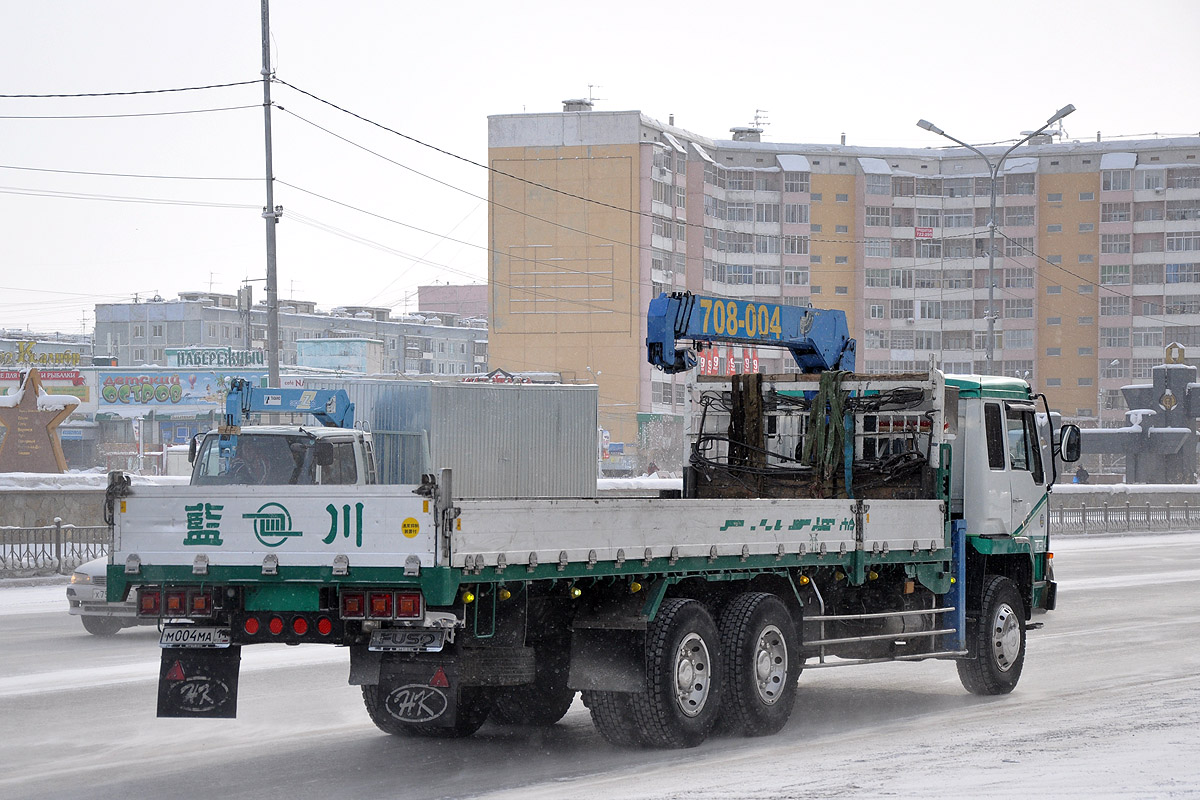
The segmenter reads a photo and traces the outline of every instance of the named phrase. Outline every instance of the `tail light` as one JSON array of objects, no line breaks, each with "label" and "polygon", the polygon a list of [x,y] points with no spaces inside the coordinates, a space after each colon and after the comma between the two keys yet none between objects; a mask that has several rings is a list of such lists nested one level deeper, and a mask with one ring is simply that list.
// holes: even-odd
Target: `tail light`
[{"label": "tail light", "polygon": [[195,617],[207,617],[212,616],[213,610],[213,598],[210,590],[194,590],[188,593],[188,615]]},{"label": "tail light", "polygon": [[184,616],[187,612],[188,607],[187,598],[188,592],[183,589],[170,589],[165,592],[164,605],[163,609],[166,616]]},{"label": "tail light", "polygon": [[375,619],[391,619],[393,616],[393,594],[390,592],[371,592],[368,596],[368,617]]},{"label": "tail light", "polygon": [[255,617],[247,617],[243,625],[244,631],[249,635],[253,635],[257,634],[260,628],[260,621]]},{"label": "tail light", "polygon": [[325,636],[329,635],[332,631],[333,627],[332,621],[327,617],[320,617],[317,622],[317,630],[320,635]]},{"label": "tail light", "polygon": [[366,598],[364,592],[346,592],[341,595],[341,615],[343,619],[364,619],[366,615]]},{"label": "tail light", "polygon": [[162,595],[160,590],[155,588],[140,588],[138,598],[138,612],[139,616],[157,617],[160,615],[162,600]]},{"label": "tail light", "polygon": [[271,634],[278,635],[283,632],[284,625],[283,620],[279,617],[276,616],[271,618],[268,623],[268,628]]},{"label": "tail light", "polygon": [[304,617],[298,616],[293,619],[292,624],[293,631],[298,635],[304,636],[308,631],[308,622]]},{"label": "tail light", "polygon": [[395,617],[399,619],[416,619],[422,617],[422,595],[418,592],[397,592],[395,595]]}]

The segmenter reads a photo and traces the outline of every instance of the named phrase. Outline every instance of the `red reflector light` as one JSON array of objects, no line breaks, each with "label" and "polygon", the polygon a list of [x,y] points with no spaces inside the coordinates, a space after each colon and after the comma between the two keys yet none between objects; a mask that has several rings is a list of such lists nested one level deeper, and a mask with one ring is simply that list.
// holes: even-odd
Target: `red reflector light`
[{"label": "red reflector light", "polygon": [[189,614],[193,616],[210,616],[212,612],[213,601],[210,591],[197,591],[189,595]]},{"label": "red reflector light", "polygon": [[422,615],[421,600],[421,593],[397,592],[395,598],[396,618],[420,618]]},{"label": "red reflector light", "polygon": [[360,592],[349,592],[341,595],[341,616],[345,619],[361,619],[365,617],[366,602],[365,595]]},{"label": "red reflector light", "polygon": [[388,619],[392,618],[393,598],[392,593],[373,592],[368,595],[368,616],[372,618],[379,618]]},{"label": "red reflector light", "polygon": [[167,615],[182,615],[186,613],[187,605],[187,594],[186,590],[167,590],[165,597],[165,603],[164,610]]},{"label": "red reflector light", "polygon": [[303,635],[307,633],[308,629],[308,624],[305,618],[301,617],[295,617],[292,624],[294,632],[298,635]]},{"label": "red reflector light", "polygon": [[244,629],[247,634],[254,635],[258,633],[260,626],[259,620],[255,617],[248,617],[244,623]]},{"label": "red reflector light", "polygon": [[323,636],[329,635],[332,631],[333,625],[331,620],[326,617],[320,617],[317,622],[317,631]]},{"label": "red reflector light", "polygon": [[278,635],[283,631],[284,625],[283,620],[278,617],[273,617],[269,620],[268,627],[271,634]]},{"label": "red reflector light", "polygon": [[158,616],[161,609],[161,592],[156,589],[143,589],[139,596],[139,604],[138,613],[142,616]]}]

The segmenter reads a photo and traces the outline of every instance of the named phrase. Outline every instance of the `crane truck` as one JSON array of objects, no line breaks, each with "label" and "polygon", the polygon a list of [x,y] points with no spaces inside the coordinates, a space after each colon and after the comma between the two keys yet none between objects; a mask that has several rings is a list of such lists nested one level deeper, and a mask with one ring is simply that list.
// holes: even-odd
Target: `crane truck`
[{"label": "crane truck", "polygon": [[[256,387],[243,378],[234,378],[227,393],[225,412],[218,428],[190,441],[188,458],[192,466],[191,485],[366,484],[375,483],[376,471],[370,433],[354,427],[355,408],[346,391]],[[244,422],[251,413],[301,413],[313,416],[320,426],[272,425],[244,426]]]},{"label": "crane truck", "polygon": [[800,372],[696,379],[685,486],[680,497],[557,499],[474,499],[457,495],[452,470],[426,475],[419,486],[131,487],[113,474],[108,494],[115,534],[108,584],[110,599],[134,596],[140,615],[160,623],[159,717],[235,717],[241,648],[264,643],[340,646],[349,650],[349,682],[360,687],[367,714],[382,731],[401,736],[465,737],[489,720],[497,724],[553,725],[580,694],[600,735],[618,746],[680,748],[702,743],[717,723],[748,736],[776,733],[792,714],[801,670],[931,658],[954,661],[965,690],[982,696],[1012,692],[1021,676],[1034,610],[1055,607],[1048,502],[1057,462],[1078,459],[1079,429],[1067,424],[1056,435],[1039,426],[1038,397],[1019,379],[927,373],[854,374],[854,346],[842,313],[680,293],[652,299],[647,320],[647,358],[666,371],[690,370],[698,347],[724,342],[788,348]]}]

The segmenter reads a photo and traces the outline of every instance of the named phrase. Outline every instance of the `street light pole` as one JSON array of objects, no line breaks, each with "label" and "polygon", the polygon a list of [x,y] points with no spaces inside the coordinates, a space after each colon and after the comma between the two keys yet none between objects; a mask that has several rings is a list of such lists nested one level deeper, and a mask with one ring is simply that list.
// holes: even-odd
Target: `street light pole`
[{"label": "street light pole", "polygon": [[944,137],[972,151],[984,160],[990,173],[990,213],[988,223],[988,302],[986,317],[988,323],[986,349],[986,373],[990,375],[996,374],[994,363],[994,346],[996,314],[995,305],[995,274],[994,270],[997,190],[998,175],[1007,157],[1020,146],[1034,137],[1041,134],[1051,125],[1073,112],[1075,108],[1071,103],[1060,109],[1039,128],[1025,136],[1010,148],[994,163],[987,155],[977,148],[948,134],[929,121],[922,119],[917,122],[918,127]]}]

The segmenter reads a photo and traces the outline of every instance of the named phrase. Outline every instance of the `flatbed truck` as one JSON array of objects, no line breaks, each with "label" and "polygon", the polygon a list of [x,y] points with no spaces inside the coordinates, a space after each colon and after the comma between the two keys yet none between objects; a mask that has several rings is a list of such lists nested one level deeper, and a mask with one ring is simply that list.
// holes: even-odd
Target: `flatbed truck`
[{"label": "flatbed truck", "polygon": [[671,371],[696,363],[683,342],[751,341],[790,348],[805,373],[702,378],[695,383],[694,432],[680,498],[475,499],[456,496],[452,470],[427,475],[420,486],[132,487],[114,473],[108,495],[115,531],[108,597],[135,597],[140,615],[161,621],[158,716],[235,717],[241,648],[269,642],[346,647],[350,683],[360,686],[368,715],[382,731],[405,736],[468,737],[484,723],[553,725],[580,693],[601,736],[618,746],[689,747],[703,742],[717,723],[748,736],[777,733],[791,715],[801,669],[928,659],[954,660],[964,688],[978,695],[1010,693],[1021,676],[1033,611],[1055,607],[1048,501],[1059,462],[1078,458],[1078,428],[1050,432],[1027,383],[1018,379],[926,373],[871,375],[853,374],[853,342],[835,325],[836,348],[800,319],[794,332],[788,321],[799,309],[725,300],[725,318],[764,320],[766,325],[717,332],[701,327],[698,297],[664,294],[651,304],[647,343],[649,360]]}]

